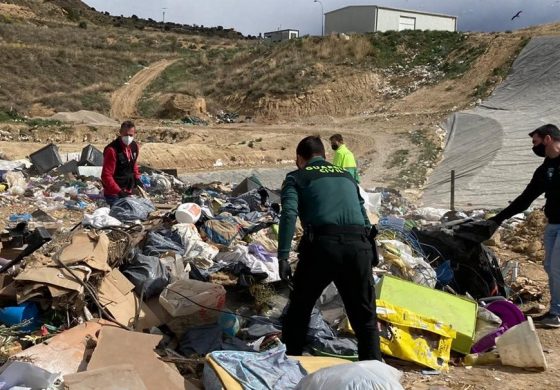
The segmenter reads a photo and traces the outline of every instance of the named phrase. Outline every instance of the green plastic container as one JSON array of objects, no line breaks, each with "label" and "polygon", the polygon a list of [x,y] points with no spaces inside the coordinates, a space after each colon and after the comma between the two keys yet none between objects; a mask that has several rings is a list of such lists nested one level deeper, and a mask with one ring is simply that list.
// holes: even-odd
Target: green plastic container
[{"label": "green plastic container", "polygon": [[452,344],[452,350],[464,354],[469,354],[472,346],[476,330],[477,302],[472,300],[457,296],[441,291],[418,285],[386,274],[376,286],[376,297],[394,305],[399,306],[423,316],[432,318],[442,323],[451,325],[456,331],[457,335]]}]

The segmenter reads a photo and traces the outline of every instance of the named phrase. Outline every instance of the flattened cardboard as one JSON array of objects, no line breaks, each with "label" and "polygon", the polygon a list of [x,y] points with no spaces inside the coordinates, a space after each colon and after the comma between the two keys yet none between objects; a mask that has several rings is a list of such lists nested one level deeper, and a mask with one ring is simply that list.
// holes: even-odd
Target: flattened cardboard
[{"label": "flattened cardboard", "polygon": [[143,390],[147,389],[133,365],[127,364],[122,364],[74,374],[64,376],[64,384],[66,389],[71,390],[96,390],[100,389],[107,390],[121,390],[126,389]]},{"label": "flattened cardboard", "polygon": [[[119,322],[130,327],[134,327],[135,318],[139,303],[139,299],[133,291],[134,286],[118,269],[114,269],[103,279],[98,291],[99,301],[111,314]],[[142,302],[137,327],[137,329],[145,329],[161,325],[161,321],[157,317],[144,302]]]},{"label": "flattened cardboard", "polygon": [[72,243],[65,247],[59,257],[59,260],[63,263],[67,265],[83,262],[94,269],[105,272],[110,272],[111,268],[107,263],[108,259],[109,243],[109,239],[105,233],[96,234],[85,232],[75,233],[72,239]]},{"label": "flattened cardboard", "polygon": [[[66,289],[73,290],[77,292],[82,292],[83,288],[82,284],[74,280],[74,278],[67,270],[53,267],[42,267],[38,268],[27,268],[13,279],[19,282],[32,282],[46,284]],[[79,269],[73,269],[72,271],[79,277],[84,280],[86,276],[86,272]]]},{"label": "flattened cardboard", "polygon": [[17,354],[16,357],[22,360],[25,358],[32,359],[34,365],[51,372],[60,372],[63,376],[85,370],[87,365],[84,358],[88,338],[96,339],[96,333],[100,330],[102,326],[111,326],[105,321],[94,320],[76,326],[50,338],[48,343],[42,343],[31,347]]},{"label": "flattened cardboard", "polygon": [[162,336],[127,331],[119,328],[105,327],[101,330],[97,346],[88,365],[88,371],[124,364],[129,364],[134,367],[148,390],[179,390],[196,388],[182,377],[178,371],[158,359],[154,349],[161,340]]},{"label": "flattened cardboard", "polygon": [[101,305],[106,306],[112,303],[119,303],[126,300],[126,295],[130,293],[134,288],[134,286],[117,268],[108,273],[101,282],[98,292],[98,297]]}]

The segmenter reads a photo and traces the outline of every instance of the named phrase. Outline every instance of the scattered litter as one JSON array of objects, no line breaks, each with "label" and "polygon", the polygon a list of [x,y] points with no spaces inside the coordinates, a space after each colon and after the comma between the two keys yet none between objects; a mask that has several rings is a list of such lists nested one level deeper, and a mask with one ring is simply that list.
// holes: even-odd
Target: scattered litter
[{"label": "scattered litter", "polygon": [[[370,388],[401,389],[401,373],[381,362],[348,363],[357,360],[357,343],[340,304],[340,297],[334,284],[326,288],[312,313],[305,349],[314,355],[294,359],[286,357],[281,340],[281,316],[288,300],[288,292],[280,281],[277,258],[280,199],[277,191],[264,187],[257,176],[248,177],[236,186],[220,183],[188,186],[169,174],[142,166],[142,178],[147,198],[134,196],[120,199],[110,209],[105,202],[100,181],[102,153],[91,145],[60,158],[56,145],[48,145],[30,156],[31,163],[0,161],[0,204],[11,211],[4,215],[5,229],[0,237],[0,358],[34,359],[26,370],[45,374],[46,380],[63,375],[66,388],[78,390],[88,386],[118,386],[140,388],[185,388],[184,375],[202,380],[208,389],[225,387],[223,380],[241,386],[269,380],[237,372],[261,357],[263,372],[291,388],[345,388],[350,378]],[[546,369],[546,361],[530,318],[527,322],[515,303],[531,301],[535,312],[547,310],[536,302],[543,298],[543,287],[526,275],[517,258],[504,264],[486,244],[497,250],[506,248],[538,261],[544,250],[538,245],[544,226],[540,210],[508,220],[490,242],[481,243],[466,239],[459,226],[492,215],[486,210],[460,211],[415,207],[394,188],[359,189],[367,208],[379,230],[377,241],[381,262],[374,268],[382,353],[420,367],[424,376],[441,375],[449,367],[451,350],[463,355],[463,366],[499,364]],[[215,119],[227,123],[238,120],[237,114],[226,113]],[[296,248],[302,232],[299,227],[292,246]],[[16,377],[6,365],[0,372]],[[192,117],[185,123],[202,124]]]}]

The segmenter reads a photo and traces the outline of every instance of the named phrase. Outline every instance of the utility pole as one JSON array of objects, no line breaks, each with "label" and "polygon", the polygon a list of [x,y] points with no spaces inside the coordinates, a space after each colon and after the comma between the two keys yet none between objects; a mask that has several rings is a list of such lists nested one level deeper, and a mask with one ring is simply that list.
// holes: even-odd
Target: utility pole
[{"label": "utility pole", "polygon": [[321,36],[324,36],[324,10],[323,3],[319,0],[314,0],[314,3],[319,3],[321,7]]}]

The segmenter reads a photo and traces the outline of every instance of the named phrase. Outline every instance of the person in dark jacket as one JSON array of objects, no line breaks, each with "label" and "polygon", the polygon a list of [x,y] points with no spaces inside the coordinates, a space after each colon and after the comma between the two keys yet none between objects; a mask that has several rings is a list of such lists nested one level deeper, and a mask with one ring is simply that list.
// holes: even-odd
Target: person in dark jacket
[{"label": "person in dark jacket", "polygon": [[546,198],[544,209],[545,215],[548,221],[544,234],[545,259],[544,268],[548,275],[551,299],[549,311],[542,316],[533,319],[544,327],[560,328],[560,130],[555,125],[547,124],[536,129],[529,134],[532,139],[533,146],[532,150],[539,157],[545,158],[543,162],[536,170],[530,182],[522,193],[506,208],[488,221],[489,227],[488,237],[492,234],[502,222],[527,209],[535,199],[544,193]]},{"label": "person in dark jacket", "polygon": [[135,124],[131,121],[124,121],[120,128],[119,137],[105,147],[103,165],[101,177],[106,201],[111,207],[117,199],[132,195],[132,192],[135,187],[143,187],[137,162],[139,151],[138,144],[133,140],[136,133]]},{"label": "person in dark jacket", "polygon": [[[376,314],[372,267],[375,262],[371,236],[371,225],[364,207],[364,202],[359,193],[358,185],[349,172],[326,161],[324,145],[319,137],[308,136],[299,143],[296,150],[298,170],[288,173],[282,186],[281,197],[282,208],[280,217],[278,254],[280,275],[283,280],[294,283],[289,305],[283,326],[283,339],[289,355],[301,355],[305,346],[307,330],[314,304],[329,283],[334,282],[344,303],[350,323],[358,340],[358,354],[360,360],[381,360],[381,356]],[[299,261],[293,278],[288,260],[298,215],[305,230],[298,249]]]}]

